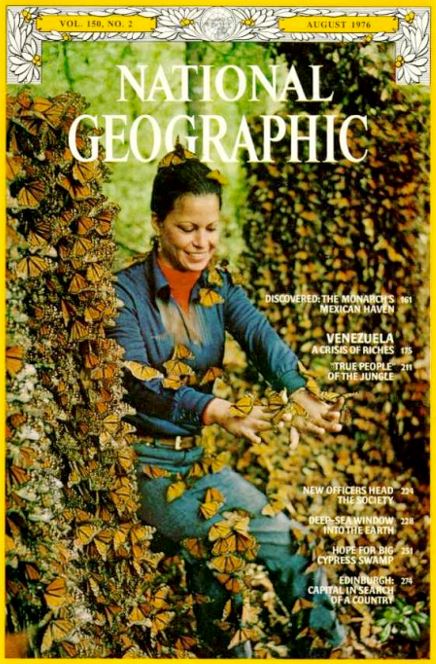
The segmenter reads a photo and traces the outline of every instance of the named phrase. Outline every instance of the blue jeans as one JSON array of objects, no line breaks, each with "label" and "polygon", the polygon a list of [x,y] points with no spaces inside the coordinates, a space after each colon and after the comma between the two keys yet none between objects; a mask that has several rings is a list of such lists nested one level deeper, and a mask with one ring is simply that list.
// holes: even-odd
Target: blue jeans
[{"label": "blue jeans", "polygon": [[[309,562],[304,556],[292,552],[296,549],[289,530],[302,527],[281,512],[273,517],[261,515],[261,511],[268,503],[266,496],[232,469],[225,467],[218,472],[207,474],[200,478],[177,499],[169,503],[166,497],[167,487],[174,482],[174,478],[165,477],[153,479],[147,478],[140,470],[145,463],[162,468],[172,473],[186,474],[195,462],[200,461],[204,448],[196,447],[186,451],[178,451],[158,446],[153,447],[138,443],[135,447],[138,457],[138,481],[141,500],[140,517],[147,523],[156,527],[161,535],[175,542],[188,538],[207,538],[210,526],[223,519],[223,512],[240,509],[250,513],[249,531],[256,539],[259,546],[257,558],[267,568],[277,593],[286,606],[291,609],[296,599],[304,596],[314,602],[309,615],[309,625],[327,639],[334,648],[344,639],[344,629],[338,622],[330,600],[325,593],[307,595],[308,585],[327,586],[324,570],[320,568],[314,573],[304,574]],[[196,590],[208,595],[210,601],[206,606],[209,624],[212,618],[220,618],[220,612],[228,596],[207,567],[200,569],[198,560],[194,562],[185,551],[185,557],[195,572]],[[199,508],[204,501],[206,488],[218,488],[225,498],[224,504],[212,518],[206,520],[200,516]]]}]

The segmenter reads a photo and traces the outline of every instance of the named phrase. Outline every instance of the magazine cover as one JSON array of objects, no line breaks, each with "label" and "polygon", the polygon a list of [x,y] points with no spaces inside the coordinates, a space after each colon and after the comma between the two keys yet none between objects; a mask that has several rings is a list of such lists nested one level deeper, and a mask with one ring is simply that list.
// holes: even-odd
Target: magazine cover
[{"label": "magazine cover", "polygon": [[11,659],[255,659],[430,660],[429,330],[430,86],[430,8],[426,6],[231,6],[23,5],[8,3],[4,16],[6,51],[6,365],[5,588],[4,655]]}]

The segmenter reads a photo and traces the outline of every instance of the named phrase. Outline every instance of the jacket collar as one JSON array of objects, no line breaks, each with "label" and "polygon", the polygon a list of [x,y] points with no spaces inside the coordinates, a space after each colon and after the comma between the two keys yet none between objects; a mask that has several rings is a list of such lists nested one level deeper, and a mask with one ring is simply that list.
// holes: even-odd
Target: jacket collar
[{"label": "jacket collar", "polygon": [[[149,254],[145,263],[146,277],[152,289],[154,296],[158,296],[162,299],[167,300],[170,295],[170,287],[167,279],[159,267],[157,259],[157,250],[155,247]],[[193,296],[196,296],[198,289],[206,283],[208,272],[206,268],[194,286],[193,291]]]}]

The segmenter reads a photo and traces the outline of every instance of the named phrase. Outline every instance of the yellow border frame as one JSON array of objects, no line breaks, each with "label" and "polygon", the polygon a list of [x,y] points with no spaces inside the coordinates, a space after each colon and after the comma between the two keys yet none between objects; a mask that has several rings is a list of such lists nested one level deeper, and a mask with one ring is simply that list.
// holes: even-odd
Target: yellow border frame
[{"label": "yellow border frame", "polygon": [[[291,0],[268,0],[264,2],[257,0],[221,0],[217,2],[202,0],[185,0],[179,3],[166,0],[158,0],[154,2],[135,2],[131,0],[120,0],[105,2],[101,0],[62,0],[61,4],[56,0],[35,0],[31,2],[12,0],[0,0],[1,7],[0,18],[0,30],[4,41],[0,63],[0,88],[1,98],[5,100],[7,91],[6,78],[6,8],[14,6],[66,6],[90,6],[94,7],[141,6],[167,7],[188,6],[222,6],[299,7],[359,7],[363,8],[404,7],[430,9],[430,61],[431,65],[430,76],[436,75],[436,68],[433,64],[436,58],[436,23],[432,10],[433,0],[420,1],[410,0],[403,2],[364,0],[337,0],[333,2],[329,0],[306,0],[302,3]],[[5,218],[6,202],[5,173],[5,142],[6,126],[5,107],[3,103],[0,110],[1,125],[0,150],[2,157],[0,164],[0,185],[3,225],[0,240],[0,284],[5,284],[6,222]],[[430,129],[431,159],[430,184],[433,184],[433,176],[436,153],[435,140],[436,113],[435,108],[436,85],[431,86],[431,125]],[[408,660],[395,659],[396,664],[433,661],[431,656],[435,651],[436,617],[432,616],[430,634],[430,659]],[[430,233],[430,293],[434,282],[433,267],[436,258],[436,248],[434,233]],[[6,403],[4,363],[0,381],[1,422],[5,422]],[[0,335],[1,345],[5,350],[5,306],[3,296],[0,301]],[[432,297],[430,312],[430,332],[431,352],[435,349],[434,324],[436,305]],[[431,443],[436,422],[435,405],[435,391],[431,380],[430,394],[431,412]],[[431,608],[436,605],[436,590],[434,580],[435,563],[432,564],[430,554],[430,578],[431,582],[430,603]],[[436,202],[436,182],[431,189],[431,207],[430,228],[432,229],[436,219],[434,209]],[[5,625],[4,613],[2,610],[0,621],[0,657],[3,658]],[[436,528],[431,522],[430,531],[430,553],[435,551]],[[435,477],[435,453],[430,458],[430,487]],[[88,663],[119,662],[119,659],[80,659]],[[2,596],[5,602],[5,570],[3,565],[1,575]],[[5,486],[5,470],[3,462],[0,467],[0,485]],[[435,490],[431,495],[431,515],[435,515]],[[1,535],[0,558],[5,561],[4,539]],[[0,500],[0,516],[3,524],[5,513],[5,505]],[[22,664],[22,659],[11,659],[4,660],[13,664]],[[364,661],[373,663],[389,661],[385,659],[369,659]],[[36,661],[49,664],[54,659],[40,658]],[[173,663],[174,659],[146,660]],[[313,663],[314,659],[302,660],[298,663],[305,664]],[[218,661],[214,659],[202,659],[201,662],[212,663]],[[342,659],[338,661],[350,664],[356,660]],[[133,659],[129,661],[140,663],[142,659]],[[194,660],[175,660],[182,662],[191,662]],[[72,661],[63,659],[58,661]]]}]

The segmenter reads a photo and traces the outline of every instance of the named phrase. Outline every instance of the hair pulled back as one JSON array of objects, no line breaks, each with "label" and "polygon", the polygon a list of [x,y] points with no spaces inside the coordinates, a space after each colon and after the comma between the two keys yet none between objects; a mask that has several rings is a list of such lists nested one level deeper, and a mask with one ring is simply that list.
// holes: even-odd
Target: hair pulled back
[{"label": "hair pulled back", "polygon": [[173,208],[176,200],[185,195],[201,196],[214,193],[218,196],[220,208],[222,203],[222,189],[221,184],[214,176],[214,172],[207,166],[196,158],[189,158],[179,163],[159,166],[158,171],[154,179],[151,198],[151,211],[156,214],[159,221],[163,221]]}]

